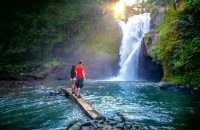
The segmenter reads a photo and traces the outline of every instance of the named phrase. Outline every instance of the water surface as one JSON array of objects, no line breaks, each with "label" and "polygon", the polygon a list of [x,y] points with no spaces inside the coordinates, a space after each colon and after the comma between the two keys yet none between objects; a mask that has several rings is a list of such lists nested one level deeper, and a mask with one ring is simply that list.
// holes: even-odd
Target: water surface
[{"label": "water surface", "polygon": [[[152,126],[159,129],[197,129],[200,117],[200,98],[181,92],[171,92],[160,90],[157,85],[157,83],[145,82],[131,82],[97,81],[87,81],[82,91],[83,97],[87,100],[101,113],[108,118],[111,117],[118,112],[124,115],[126,119]],[[71,120],[80,118],[86,120],[86,116],[77,105],[77,104],[62,95],[50,96],[48,92],[56,92],[59,88],[69,86],[70,82],[62,82],[52,82],[39,87],[27,87],[14,90],[6,94],[0,95],[0,128],[3,129],[65,129]]]},{"label": "water surface", "polygon": [[159,129],[188,129],[195,128],[199,127],[198,122],[200,118],[200,101],[199,97],[197,97],[181,92],[172,92],[160,90],[156,83],[144,82],[89,82],[83,92],[86,99],[90,101],[97,110],[104,115],[108,117],[112,117],[116,112],[122,113],[127,119],[132,120],[143,123],[153,125]]},{"label": "water surface", "polygon": [[17,89],[17,91],[14,91],[14,90],[10,93],[5,95],[1,95],[0,98],[0,116],[1,114],[0,121],[0,128],[3,129],[40,129],[44,130],[55,129],[66,129],[66,128],[70,121],[74,119],[78,119],[80,118],[85,120],[87,118],[86,117],[76,103],[68,99],[64,96],[59,95],[55,96],[50,96],[49,93],[52,92],[56,92],[56,90],[60,87],[62,87],[55,84],[55,86],[45,86],[25,88]]}]

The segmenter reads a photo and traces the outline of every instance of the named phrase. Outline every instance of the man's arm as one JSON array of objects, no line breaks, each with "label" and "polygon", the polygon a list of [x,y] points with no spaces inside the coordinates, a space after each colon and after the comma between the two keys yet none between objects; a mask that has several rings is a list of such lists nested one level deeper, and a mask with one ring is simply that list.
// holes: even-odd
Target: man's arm
[{"label": "man's arm", "polygon": [[86,80],[86,77],[84,69],[82,72],[84,80]]}]

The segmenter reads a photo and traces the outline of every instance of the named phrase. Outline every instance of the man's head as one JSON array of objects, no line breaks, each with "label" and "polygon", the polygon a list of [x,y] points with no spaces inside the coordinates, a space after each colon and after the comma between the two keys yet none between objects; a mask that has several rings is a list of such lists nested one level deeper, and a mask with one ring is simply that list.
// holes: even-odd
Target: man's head
[{"label": "man's head", "polygon": [[83,64],[83,60],[81,60],[80,59],[79,64]]}]

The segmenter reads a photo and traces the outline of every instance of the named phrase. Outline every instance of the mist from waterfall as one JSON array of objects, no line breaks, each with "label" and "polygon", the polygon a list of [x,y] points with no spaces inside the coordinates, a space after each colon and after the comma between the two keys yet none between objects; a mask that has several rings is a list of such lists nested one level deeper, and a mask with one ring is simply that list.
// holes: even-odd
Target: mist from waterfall
[{"label": "mist from waterfall", "polygon": [[120,70],[118,76],[112,79],[112,80],[129,81],[136,80],[140,80],[138,76],[138,71],[139,65],[138,67],[139,55],[139,51],[144,35],[149,31],[150,25],[150,13],[145,13],[143,14],[137,15],[130,17],[126,24],[124,21],[120,21],[119,24],[123,33],[122,43],[120,49],[119,53],[120,57],[120,63],[119,61]]}]

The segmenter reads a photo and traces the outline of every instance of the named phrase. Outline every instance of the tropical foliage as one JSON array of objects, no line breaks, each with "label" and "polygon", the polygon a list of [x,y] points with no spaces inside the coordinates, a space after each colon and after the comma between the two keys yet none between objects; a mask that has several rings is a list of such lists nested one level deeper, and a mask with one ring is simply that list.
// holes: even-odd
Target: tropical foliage
[{"label": "tropical foliage", "polygon": [[159,28],[160,33],[159,34],[159,41],[158,46],[154,50],[154,58],[163,64],[164,72],[164,80],[170,81],[176,83],[182,83],[196,85],[200,83],[200,27],[200,1],[196,0],[186,0],[182,1],[180,7],[176,10],[173,5],[173,1],[171,1],[169,8],[165,15],[163,22]]},{"label": "tropical foliage", "polygon": [[0,13],[1,17],[0,24],[0,68],[1,76],[7,71],[6,73],[14,73],[19,74],[21,68],[30,66],[30,65],[38,63],[41,64],[48,63],[52,61],[61,62],[69,62],[68,57],[75,51],[71,52],[76,47],[76,52],[91,51],[97,53],[97,52],[114,53],[118,50],[116,42],[117,37],[118,33],[117,33],[113,18],[109,16],[109,12],[104,13],[104,4],[105,4],[103,0],[16,0],[18,1],[11,0],[7,0],[0,3]]}]

